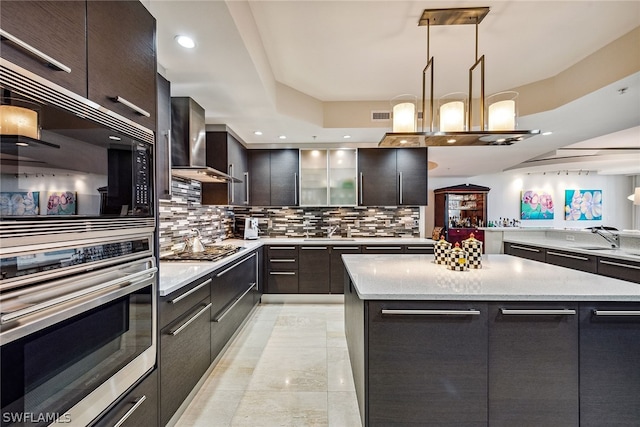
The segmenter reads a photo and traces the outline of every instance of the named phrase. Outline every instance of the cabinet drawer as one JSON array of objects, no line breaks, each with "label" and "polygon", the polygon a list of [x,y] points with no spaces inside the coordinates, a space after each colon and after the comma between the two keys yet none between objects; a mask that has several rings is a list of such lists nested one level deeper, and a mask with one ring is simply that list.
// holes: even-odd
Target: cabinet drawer
[{"label": "cabinet drawer", "polygon": [[406,246],[405,247],[405,253],[412,254],[434,254],[434,246],[432,245],[408,245]]},{"label": "cabinet drawer", "polygon": [[298,293],[298,275],[297,271],[268,271],[268,280],[267,293]]},{"label": "cabinet drawer", "polygon": [[268,269],[277,271],[278,270],[284,270],[288,271],[293,270],[298,270],[299,266],[299,260],[296,258],[290,257],[292,258],[268,258]]},{"label": "cabinet drawer", "polygon": [[632,281],[630,282],[640,283],[640,263],[626,260],[622,260],[610,258],[605,258],[599,257],[597,265],[597,272],[598,274],[623,280]]},{"label": "cabinet drawer", "polygon": [[298,254],[298,246],[294,245],[286,245],[282,246],[269,246],[267,249],[267,257],[270,261],[272,259],[283,258],[293,258],[297,260]]},{"label": "cabinet drawer", "polygon": [[596,256],[569,252],[552,249],[546,249],[546,263],[556,265],[587,272],[596,274],[597,270]]},{"label": "cabinet drawer", "polygon": [[210,295],[210,285],[212,280],[209,274],[180,289],[164,297],[160,297],[159,312],[159,324],[161,329],[182,315],[200,301],[206,298]]},{"label": "cabinet drawer", "polygon": [[546,255],[545,252],[546,252],[543,248],[513,243],[505,243],[505,253],[510,255],[542,262],[545,262]]},{"label": "cabinet drawer", "polygon": [[378,246],[370,245],[366,245],[362,247],[362,253],[375,253],[386,254],[403,253],[404,249],[402,245],[390,245]]},{"label": "cabinet drawer", "polygon": [[233,262],[214,273],[211,289],[212,305],[212,318],[216,318],[222,314],[230,305],[250,288],[257,287],[257,253],[254,252],[248,256],[239,260]]},{"label": "cabinet drawer", "polygon": [[248,289],[230,304],[221,311],[212,315],[211,330],[211,362],[215,359],[231,338],[251,311],[256,302],[254,298],[256,292],[256,285]]},{"label": "cabinet drawer", "polygon": [[158,425],[158,371],[154,370],[139,384],[132,390],[104,416],[93,427],[111,427],[117,425],[123,427],[154,427]]}]

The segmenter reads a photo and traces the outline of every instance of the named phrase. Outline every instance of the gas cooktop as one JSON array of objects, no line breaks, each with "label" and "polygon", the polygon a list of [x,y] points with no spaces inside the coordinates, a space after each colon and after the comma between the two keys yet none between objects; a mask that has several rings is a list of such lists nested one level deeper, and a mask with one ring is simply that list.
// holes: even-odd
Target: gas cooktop
[{"label": "gas cooktop", "polygon": [[245,248],[232,245],[211,245],[209,246],[205,246],[205,252],[182,252],[164,256],[160,259],[163,261],[217,261],[238,252]]}]

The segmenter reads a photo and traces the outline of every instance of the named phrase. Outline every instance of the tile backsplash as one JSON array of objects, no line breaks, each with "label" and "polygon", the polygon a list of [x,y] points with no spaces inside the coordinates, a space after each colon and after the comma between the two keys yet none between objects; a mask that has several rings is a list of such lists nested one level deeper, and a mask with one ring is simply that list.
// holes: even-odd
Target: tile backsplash
[{"label": "tile backsplash", "polygon": [[201,205],[201,186],[199,182],[173,178],[172,183],[172,201],[160,201],[159,206],[160,228],[160,251],[177,250],[184,242],[184,238],[190,236],[193,227],[201,231],[203,244],[212,243],[217,240],[235,237],[243,238],[244,219],[249,216],[258,218],[260,235],[266,237],[326,237],[328,227],[337,226],[334,236],[351,237],[419,237],[419,223],[420,216],[418,207],[247,207],[211,206]]}]

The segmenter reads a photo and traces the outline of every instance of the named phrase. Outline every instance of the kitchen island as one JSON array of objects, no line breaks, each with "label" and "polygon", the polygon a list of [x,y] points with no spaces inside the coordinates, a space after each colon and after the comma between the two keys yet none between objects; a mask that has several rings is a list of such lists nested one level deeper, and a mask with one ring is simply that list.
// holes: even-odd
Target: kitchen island
[{"label": "kitchen island", "polygon": [[640,326],[640,285],[506,255],[484,255],[483,269],[455,272],[433,263],[432,255],[345,255],[345,330],[363,425],[463,425],[467,426],[552,425],[634,425],[640,417]]}]

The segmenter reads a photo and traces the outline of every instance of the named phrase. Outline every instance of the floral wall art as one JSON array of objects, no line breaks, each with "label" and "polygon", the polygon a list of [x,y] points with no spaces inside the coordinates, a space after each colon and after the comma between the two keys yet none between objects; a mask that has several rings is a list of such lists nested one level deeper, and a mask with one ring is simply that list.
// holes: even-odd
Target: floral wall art
[{"label": "floral wall art", "polygon": [[565,220],[569,221],[586,220],[602,220],[602,190],[565,190]]},{"label": "floral wall art", "polygon": [[0,215],[5,216],[27,216],[38,215],[39,211],[39,192],[34,192],[29,191],[25,192],[4,192],[0,193]]},{"label": "floral wall art", "polygon": [[523,191],[521,197],[521,220],[552,220],[554,217],[554,205],[551,195],[543,191],[537,191],[530,190],[526,191]]},{"label": "floral wall art", "polygon": [[60,191],[58,192],[48,192],[47,207],[46,215],[76,215],[76,193],[69,191]]}]

